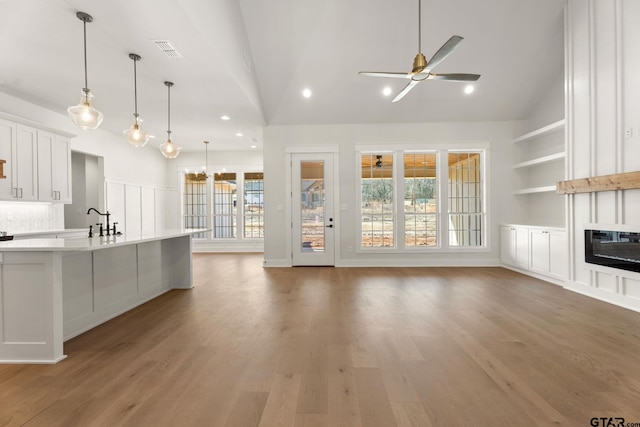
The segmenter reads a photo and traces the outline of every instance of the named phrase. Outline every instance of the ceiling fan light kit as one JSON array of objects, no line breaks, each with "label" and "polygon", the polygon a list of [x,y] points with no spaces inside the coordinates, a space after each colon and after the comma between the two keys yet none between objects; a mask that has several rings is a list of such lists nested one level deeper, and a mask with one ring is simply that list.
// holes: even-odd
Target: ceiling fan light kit
[{"label": "ceiling fan light kit", "polygon": [[361,75],[375,77],[386,77],[412,80],[396,95],[392,102],[396,102],[400,100],[407,94],[419,83],[425,80],[441,80],[462,82],[477,81],[481,76],[477,74],[449,73],[450,74],[435,74],[431,72],[436,66],[446,58],[463,39],[461,36],[455,35],[442,45],[428,62],[421,50],[421,0],[418,0],[418,53],[414,59],[413,64],[412,71],[408,73],[400,72],[372,72],[362,71],[358,73]]},{"label": "ceiling fan light kit", "polygon": [[82,12],[76,12],[77,18],[83,21],[84,47],[84,70],[85,84],[82,90],[81,99],[77,105],[69,107],[67,111],[74,124],[81,129],[86,130],[92,130],[98,128],[102,122],[104,115],[93,106],[93,95],[88,87],[87,68],[86,28],[86,24],[93,21],[92,15]]}]

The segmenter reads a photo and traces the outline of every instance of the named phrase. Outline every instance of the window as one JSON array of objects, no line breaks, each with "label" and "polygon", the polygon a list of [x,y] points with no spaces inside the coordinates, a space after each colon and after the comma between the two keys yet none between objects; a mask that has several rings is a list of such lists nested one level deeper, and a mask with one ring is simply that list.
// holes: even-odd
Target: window
[{"label": "window", "polygon": [[404,236],[405,245],[409,247],[416,247],[427,246],[432,247],[437,246],[437,220],[436,153],[410,153],[404,155]]},{"label": "window", "polygon": [[482,190],[480,178],[480,153],[473,153],[462,152],[460,153],[448,153],[449,226],[449,246],[482,246]]},{"label": "window", "polygon": [[363,154],[361,158],[361,199],[362,247],[390,247],[394,245],[394,213],[393,204],[394,200],[393,181],[393,157],[390,153],[385,155]]},{"label": "window", "polygon": [[236,219],[237,215],[236,200],[236,173],[218,173],[214,175],[213,198],[214,202],[213,207],[213,238],[236,238]]},{"label": "window", "polygon": [[375,249],[406,251],[423,248],[444,249],[483,247],[484,208],[483,173],[483,150],[470,151],[446,150],[395,150],[391,152],[360,153],[360,248],[364,250]]},{"label": "window", "polygon": [[[184,214],[183,219],[184,228],[207,228],[207,211],[206,180],[204,174],[191,174],[185,175],[184,200]],[[206,233],[199,233],[193,238],[204,238]]]},{"label": "window", "polygon": [[[264,195],[263,172],[226,172],[226,171],[207,176],[203,173],[185,173],[184,177],[183,198],[183,223],[185,228],[210,228],[211,232],[196,234],[193,238],[204,239],[262,239],[264,235],[264,222],[263,203]],[[238,197],[243,197],[239,202]]]},{"label": "window", "polygon": [[244,238],[264,238],[264,212],[263,208],[264,198],[264,178],[263,173],[244,173]]}]

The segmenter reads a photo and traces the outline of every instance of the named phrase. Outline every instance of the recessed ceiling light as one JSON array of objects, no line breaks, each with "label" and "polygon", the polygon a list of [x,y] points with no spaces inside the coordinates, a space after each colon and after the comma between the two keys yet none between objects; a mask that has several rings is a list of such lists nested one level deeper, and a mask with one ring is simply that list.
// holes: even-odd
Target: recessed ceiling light
[{"label": "recessed ceiling light", "polygon": [[467,85],[464,89],[465,94],[469,94],[473,93],[475,88],[474,87],[473,85]]},{"label": "recessed ceiling light", "polygon": [[244,133],[238,132],[237,131],[236,136],[241,137],[244,135],[242,134]]},{"label": "recessed ceiling light", "polygon": [[308,88],[306,88],[302,91],[302,95],[306,98],[310,98],[312,94],[311,90]]},{"label": "recessed ceiling light", "polygon": [[388,86],[383,89],[383,94],[384,96],[388,96],[390,95],[392,91],[391,87]]},{"label": "recessed ceiling light", "polygon": [[230,120],[230,117],[227,115],[223,115],[219,118],[226,121]]},{"label": "recessed ceiling light", "polygon": [[253,149],[257,148],[257,146],[255,145],[251,145],[252,150]]}]

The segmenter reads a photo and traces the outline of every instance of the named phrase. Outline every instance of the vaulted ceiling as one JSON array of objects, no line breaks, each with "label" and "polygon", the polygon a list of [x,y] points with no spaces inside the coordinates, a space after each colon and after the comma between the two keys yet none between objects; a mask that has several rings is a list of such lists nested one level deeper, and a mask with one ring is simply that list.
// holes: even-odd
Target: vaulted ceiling
[{"label": "vaulted ceiling", "polygon": [[[0,0],[0,38],[4,46],[0,70],[0,90],[64,114],[67,107],[77,103],[83,86],[82,22],[75,17],[76,10],[91,14],[95,20],[87,25],[88,85],[95,95],[96,107],[106,115],[102,127],[119,134],[133,122],[133,63],[127,54],[136,52],[143,58],[138,64],[138,106],[144,128],[156,138],[150,143],[158,146],[167,136],[167,89],[162,82],[171,80],[171,138],[186,151],[201,150],[203,140],[212,140],[211,150],[250,150],[252,145],[262,148],[262,128],[266,125],[353,123],[394,123],[452,121],[518,120],[526,118],[550,82],[561,75],[563,68],[563,0],[422,0],[422,51],[428,59],[454,33],[465,38],[435,72],[453,72],[482,74],[472,95],[464,95],[462,83],[435,81],[423,82],[398,103],[391,103],[392,96],[406,84],[405,80],[358,76],[358,70],[409,72],[418,50],[418,0],[161,0]],[[170,42],[182,57],[170,58],[153,43],[156,39]],[[385,97],[381,91],[388,85],[393,94]],[[311,98],[302,97],[304,87],[312,91]],[[226,114],[231,120],[220,120]]]}]

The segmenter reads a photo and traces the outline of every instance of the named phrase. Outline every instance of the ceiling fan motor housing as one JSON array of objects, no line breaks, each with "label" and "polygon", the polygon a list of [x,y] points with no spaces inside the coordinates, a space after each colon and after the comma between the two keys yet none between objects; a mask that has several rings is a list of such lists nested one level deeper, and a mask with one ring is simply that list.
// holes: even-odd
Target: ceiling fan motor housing
[{"label": "ceiling fan motor housing", "polygon": [[412,73],[419,73],[423,71],[426,67],[427,65],[427,61],[425,57],[422,53],[418,53],[414,59]]}]

